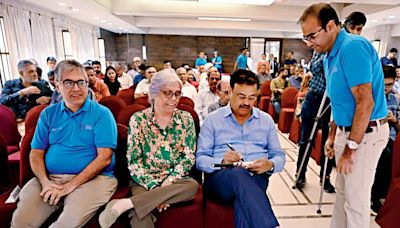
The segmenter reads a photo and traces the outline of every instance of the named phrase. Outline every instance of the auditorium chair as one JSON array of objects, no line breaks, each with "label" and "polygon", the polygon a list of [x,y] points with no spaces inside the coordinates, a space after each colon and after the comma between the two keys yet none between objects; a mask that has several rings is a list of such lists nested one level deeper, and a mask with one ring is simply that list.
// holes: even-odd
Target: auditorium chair
[{"label": "auditorium chair", "polygon": [[178,105],[182,104],[190,106],[193,110],[195,107],[194,101],[191,98],[187,97],[181,97],[179,101]]},{"label": "auditorium chair", "polygon": [[279,117],[278,125],[278,129],[283,133],[288,133],[290,132],[290,128],[293,121],[294,115],[294,111],[296,106],[298,90],[294,87],[287,87],[283,92],[281,98],[281,111]]},{"label": "auditorium chair", "polygon": [[148,96],[144,96],[144,97],[137,98],[134,100],[134,104],[139,104],[147,107],[151,107],[151,105],[148,100]]},{"label": "auditorium chair", "polygon": [[5,138],[1,132],[0,133],[0,194],[1,194],[7,190],[9,186],[8,158],[8,154],[7,147],[5,140]]},{"label": "auditorium chair", "polygon": [[108,108],[112,113],[115,119],[116,120],[120,111],[127,106],[125,102],[122,98],[115,96],[106,96],[108,97],[104,97],[98,102],[102,105]]},{"label": "auditorium chair", "polygon": [[18,131],[18,127],[15,114],[14,113],[11,109],[6,106],[2,105],[0,105],[0,121],[1,119],[0,132],[3,134],[7,149],[9,155],[10,154],[16,152],[19,150],[19,145],[21,138],[21,136]]},{"label": "auditorium chair", "polygon": [[398,133],[392,148],[392,178],[388,193],[385,202],[380,210],[376,219],[377,223],[383,228],[396,228],[400,226],[398,221],[400,214],[400,133]]},{"label": "auditorium chair", "polygon": [[134,113],[138,111],[146,109],[147,107],[137,104],[133,104],[127,106],[120,111],[117,118],[117,123],[121,124],[125,126],[129,127],[129,122],[132,115]]},{"label": "auditorium chair", "polygon": [[189,112],[191,115],[194,121],[195,128],[196,132],[196,136],[198,136],[200,131],[200,121],[197,113],[193,108],[189,106],[184,104],[181,104],[177,106],[178,109]]},{"label": "auditorium chair", "polygon": [[301,138],[301,123],[299,118],[293,118],[293,120],[290,128],[289,135],[289,140],[296,144],[298,144],[300,142]]},{"label": "auditorium chair", "polygon": [[322,130],[320,129],[318,130],[317,128],[315,135],[316,133],[314,140],[310,146],[312,146],[311,153],[311,158],[313,158],[318,165],[321,165],[321,159],[322,153],[324,146],[322,143]]},{"label": "auditorium chair", "polygon": [[268,106],[268,113],[272,118],[274,121],[274,123],[278,123],[278,116],[272,103],[271,102]]},{"label": "auditorium chair", "polygon": [[260,98],[258,106],[259,109],[265,112],[268,112],[268,108],[270,104],[271,99],[271,95],[272,93],[270,87],[271,80],[270,82],[269,80],[262,83],[264,84],[261,85],[260,94]]},{"label": "auditorium chair", "polygon": [[207,197],[205,197],[204,210],[204,227],[209,228],[230,228],[234,227],[234,209],[232,204],[222,204],[211,199]]},{"label": "auditorium chair", "polygon": [[119,97],[125,101],[126,105],[130,105],[134,103],[134,90],[133,90],[129,88],[128,89],[124,89],[119,91],[118,92],[116,96]]}]

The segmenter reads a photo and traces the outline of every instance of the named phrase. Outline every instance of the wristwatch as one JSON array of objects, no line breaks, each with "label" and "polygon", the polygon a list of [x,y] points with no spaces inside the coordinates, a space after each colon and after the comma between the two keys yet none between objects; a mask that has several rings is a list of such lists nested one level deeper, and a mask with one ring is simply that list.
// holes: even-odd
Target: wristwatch
[{"label": "wristwatch", "polygon": [[168,180],[171,184],[172,183],[175,181],[175,178],[173,177],[169,177]]},{"label": "wristwatch", "polygon": [[359,145],[356,141],[348,139],[347,138],[347,142],[346,143],[349,148],[349,149],[354,150],[356,150],[357,149]]}]

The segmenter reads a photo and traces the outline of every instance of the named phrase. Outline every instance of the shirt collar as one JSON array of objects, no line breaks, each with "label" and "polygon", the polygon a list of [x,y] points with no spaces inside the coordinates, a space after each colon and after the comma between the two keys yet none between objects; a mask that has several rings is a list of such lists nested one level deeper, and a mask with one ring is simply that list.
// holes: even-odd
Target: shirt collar
[{"label": "shirt collar", "polygon": [[329,57],[331,57],[336,56],[336,55],[338,52],[345,37],[348,33],[344,30],[346,29],[341,29],[341,30],[336,38],[335,42],[331,51],[331,52],[328,53],[327,51],[326,55]]},{"label": "shirt collar", "polygon": [[[171,128],[173,123],[180,124],[181,124],[181,122],[178,117],[177,110],[177,108],[175,108],[173,112],[172,119],[165,129],[167,129]],[[157,122],[155,116],[155,112],[154,107],[153,105],[149,114],[150,114],[150,119],[153,125],[160,129],[160,128]]]},{"label": "shirt collar", "polygon": [[[230,116],[234,117],[233,116],[232,108],[231,107],[230,102],[224,107],[222,108],[225,108],[225,112],[224,116],[225,118],[229,116]],[[249,119],[250,121],[252,118],[256,118],[259,119],[259,109],[257,109],[253,107],[252,109],[252,113]]]},{"label": "shirt collar", "polygon": [[[88,95],[83,105],[84,106],[82,106],[74,113],[73,114],[75,115],[81,113],[83,111],[87,112],[88,111],[89,111],[90,106],[90,102],[91,102],[89,98],[89,95]],[[64,100],[62,100],[61,103],[61,111],[62,111],[66,110],[70,112],[70,111],[66,106]]]}]

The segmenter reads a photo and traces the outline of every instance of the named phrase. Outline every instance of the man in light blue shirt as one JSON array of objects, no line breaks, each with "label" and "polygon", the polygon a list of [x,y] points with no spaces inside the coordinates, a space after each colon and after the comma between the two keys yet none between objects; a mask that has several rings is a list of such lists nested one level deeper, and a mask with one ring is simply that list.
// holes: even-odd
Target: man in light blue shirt
[{"label": "man in light blue shirt", "polygon": [[342,29],[336,12],[328,3],[311,4],[305,11],[299,20],[306,44],[314,49],[319,53],[326,53],[324,60],[324,71],[326,79],[327,93],[331,101],[333,120],[325,147],[326,155],[331,158],[335,155],[337,172],[336,187],[337,191],[335,204],[330,228],[349,228],[370,227],[370,207],[371,189],[378,161],[381,154],[388,141],[389,129],[387,121],[387,106],[385,96],[385,90],[382,67],[377,54],[370,42],[361,36],[348,33]]},{"label": "man in light blue shirt", "polygon": [[116,124],[111,111],[88,98],[88,78],[85,70],[81,64],[73,59],[59,62],[55,70],[56,85],[62,96],[63,101],[50,106],[43,110],[40,116],[31,145],[32,149],[30,153],[30,165],[35,176],[22,188],[19,202],[13,216],[11,227],[40,227],[45,220],[55,211],[62,207],[61,215],[50,227],[82,227],[96,212],[99,207],[108,202],[116,189],[117,181],[113,174],[115,162],[113,151],[116,147],[117,140]]},{"label": "man in light blue shirt", "polygon": [[236,62],[235,62],[233,71],[236,71],[238,69],[248,69],[247,62],[247,57],[248,59],[247,55],[248,49],[246,48],[242,48],[241,50],[241,54],[237,57]]},{"label": "man in light blue shirt", "polygon": [[[228,105],[213,112],[206,118],[199,134],[198,145],[196,156],[196,168],[207,173],[204,185],[205,193],[219,201],[229,202],[233,200],[235,215],[235,227],[269,228],[279,226],[278,222],[272,210],[266,192],[269,176],[273,173],[282,171],[285,163],[285,155],[280,146],[274,122],[271,117],[253,106],[257,98],[257,90],[259,86],[257,77],[253,72],[246,70],[237,70],[231,77],[230,83],[232,90],[232,96]],[[241,161],[254,163],[225,169],[214,168],[214,164],[223,164],[230,165]]]}]

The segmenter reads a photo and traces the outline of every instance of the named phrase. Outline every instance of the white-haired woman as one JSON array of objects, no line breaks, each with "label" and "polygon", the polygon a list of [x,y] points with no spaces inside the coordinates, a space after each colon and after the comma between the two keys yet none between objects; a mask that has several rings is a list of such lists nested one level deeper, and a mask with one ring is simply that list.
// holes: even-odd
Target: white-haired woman
[{"label": "white-haired woman", "polygon": [[132,218],[131,223],[132,227],[153,227],[154,217],[152,213],[153,209],[166,210],[172,204],[193,199],[198,189],[198,183],[187,175],[194,164],[195,160],[196,135],[193,119],[189,113],[176,109],[181,95],[182,83],[174,71],[167,69],[157,73],[153,76],[149,90],[149,100],[152,105],[150,108],[134,113],[130,120],[127,156],[128,166],[133,182],[131,191],[133,197],[117,200],[113,200],[107,204],[106,209],[100,214],[99,221],[101,227],[110,227],[122,213],[131,209]]}]

